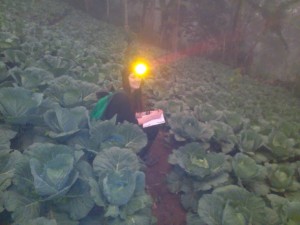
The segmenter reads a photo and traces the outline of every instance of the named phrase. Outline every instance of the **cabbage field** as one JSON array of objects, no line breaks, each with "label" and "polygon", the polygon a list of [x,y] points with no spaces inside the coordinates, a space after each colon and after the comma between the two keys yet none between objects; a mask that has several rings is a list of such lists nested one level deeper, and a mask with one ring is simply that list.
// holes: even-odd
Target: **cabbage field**
[{"label": "cabbage field", "polygon": [[[144,166],[136,154],[147,144],[147,137],[137,125],[127,123],[115,125],[114,121],[94,121],[89,119],[89,113],[95,102],[91,96],[98,90],[112,88],[118,90],[121,86],[121,73],[126,57],[129,36],[121,29],[92,18],[60,1],[40,0],[1,0],[0,21],[0,224],[31,225],[143,225],[157,224],[157,220],[152,213],[153,198],[146,192]],[[180,195],[182,205],[187,212],[186,225],[300,225],[300,100],[286,89],[262,83],[242,74],[238,71],[200,57],[180,56],[171,58],[168,52],[136,41],[132,52],[142,55],[157,66],[145,83],[145,92],[149,101],[149,107],[162,108],[166,115],[168,135],[165,141],[175,147],[168,160],[173,169],[166,177],[170,192]]]}]

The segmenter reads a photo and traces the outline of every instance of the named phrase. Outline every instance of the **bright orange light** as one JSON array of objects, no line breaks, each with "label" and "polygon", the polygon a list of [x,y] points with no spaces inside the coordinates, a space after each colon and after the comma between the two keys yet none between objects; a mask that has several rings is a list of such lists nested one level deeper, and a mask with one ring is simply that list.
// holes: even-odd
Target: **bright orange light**
[{"label": "bright orange light", "polygon": [[141,77],[142,77],[146,74],[147,70],[148,69],[146,64],[142,63],[137,63],[134,68],[134,70],[135,74]]}]

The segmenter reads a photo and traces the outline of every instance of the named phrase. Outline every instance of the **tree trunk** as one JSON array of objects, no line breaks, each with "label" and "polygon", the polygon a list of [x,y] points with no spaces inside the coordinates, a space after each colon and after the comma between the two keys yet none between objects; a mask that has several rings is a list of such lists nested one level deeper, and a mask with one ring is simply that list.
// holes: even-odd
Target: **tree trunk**
[{"label": "tree trunk", "polygon": [[109,20],[110,12],[110,7],[109,0],[106,0],[106,16],[107,20]]},{"label": "tree trunk", "polygon": [[179,18],[180,10],[181,0],[177,0],[176,5],[175,20],[173,33],[172,42],[172,50],[175,52],[179,51],[178,50],[178,43],[179,27]]},{"label": "tree trunk", "polygon": [[124,8],[124,28],[126,32],[129,32],[129,28],[128,15],[128,0],[123,0]]}]

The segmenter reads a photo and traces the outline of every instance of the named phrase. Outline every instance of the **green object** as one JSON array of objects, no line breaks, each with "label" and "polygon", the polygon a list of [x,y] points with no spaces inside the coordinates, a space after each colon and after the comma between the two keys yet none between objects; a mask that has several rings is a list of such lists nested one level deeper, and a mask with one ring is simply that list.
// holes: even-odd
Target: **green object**
[{"label": "green object", "polygon": [[102,119],[102,118],[107,107],[110,102],[111,98],[112,100],[113,93],[110,92],[109,94],[105,96],[100,99],[99,100],[96,105],[92,111],[90,115],[91,119],[96,119],[94,120]]}]

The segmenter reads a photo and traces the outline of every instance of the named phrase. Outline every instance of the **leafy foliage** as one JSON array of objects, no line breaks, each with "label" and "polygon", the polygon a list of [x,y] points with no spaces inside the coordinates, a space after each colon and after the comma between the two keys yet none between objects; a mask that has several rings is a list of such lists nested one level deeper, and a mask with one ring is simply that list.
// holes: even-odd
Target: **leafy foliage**
[{"label": "leafy foliage", "polygon": [[[99,220],[109,225],[130,224],[153,224],[151,212],[152,199],[145,192],[144,175],[135,154],[145,146],[147,140],[140,128],[131,124],[114,125],[116,121],[90,122],[87,113],[94,103],[86,101],[87,97],[102,88],[120,88],[125,49],[128,43],[126,35],[119,29],[90,18],[61,2],[46,1],[14,1],[2,0],[1,5],[0,26],[0,125],[0,212],[10,211],[14,224],[76,225],[99,224]],[[160,63],[166,52],[147,46],[139,45],[140,52],[157,61],[156,68],[145,84],[145,91],[154,107],[164,109],[173,144],[185,143],[169,157],[174,169],[168,176],[170,191],[181,195],[182,204],[188,212],[187,224],[299,224],[299,170],[300,122],[299,100],[280,87],[273,87],[257,82],[246,76],[242,76],[234,70],[198,57],[180,57]],[[224,186],[232,183],[239,186]],[[20,151],[11,150],[17,146]],[[31,142],[36,143],[27,149]],[[92,214],[96,208],[97,215]]]},{"label": "leafy foliage", "polygon": [[0,111],[3,116],[5,121],[15,124],[25,124],[33,118],[35,113],[42,102],[43,94],[37,93],[32,92],[20,87],[16,87],[12,88],[8,87],[6,88],[0,88]]},{"label": "leafy foliage", "polygon": [[147,137],[145,133],[141,129],[141,128],[136,125],[124,122],[123,124],[119,124],[115,125],[114,119],[111,120],[95,122],[92,126],[90,130],[91,149],[97,152],[110,147],[116,146],[122,148],[127,148],[137,153],[144,147],[146,146],[147,142]]},{"label": "leafy foliage", "polygon": [[54,109],[48,110],[44,115],[44,119],[46,123],[51,129],[51,130],[48,134],[51,138],[58,139],[62,139],[72,135],[80,131],[80,129],[88,128],[88,120],[89,118],[87,109],[84,107],[79,107],[76,107],[69,109],[58,107]]}]

